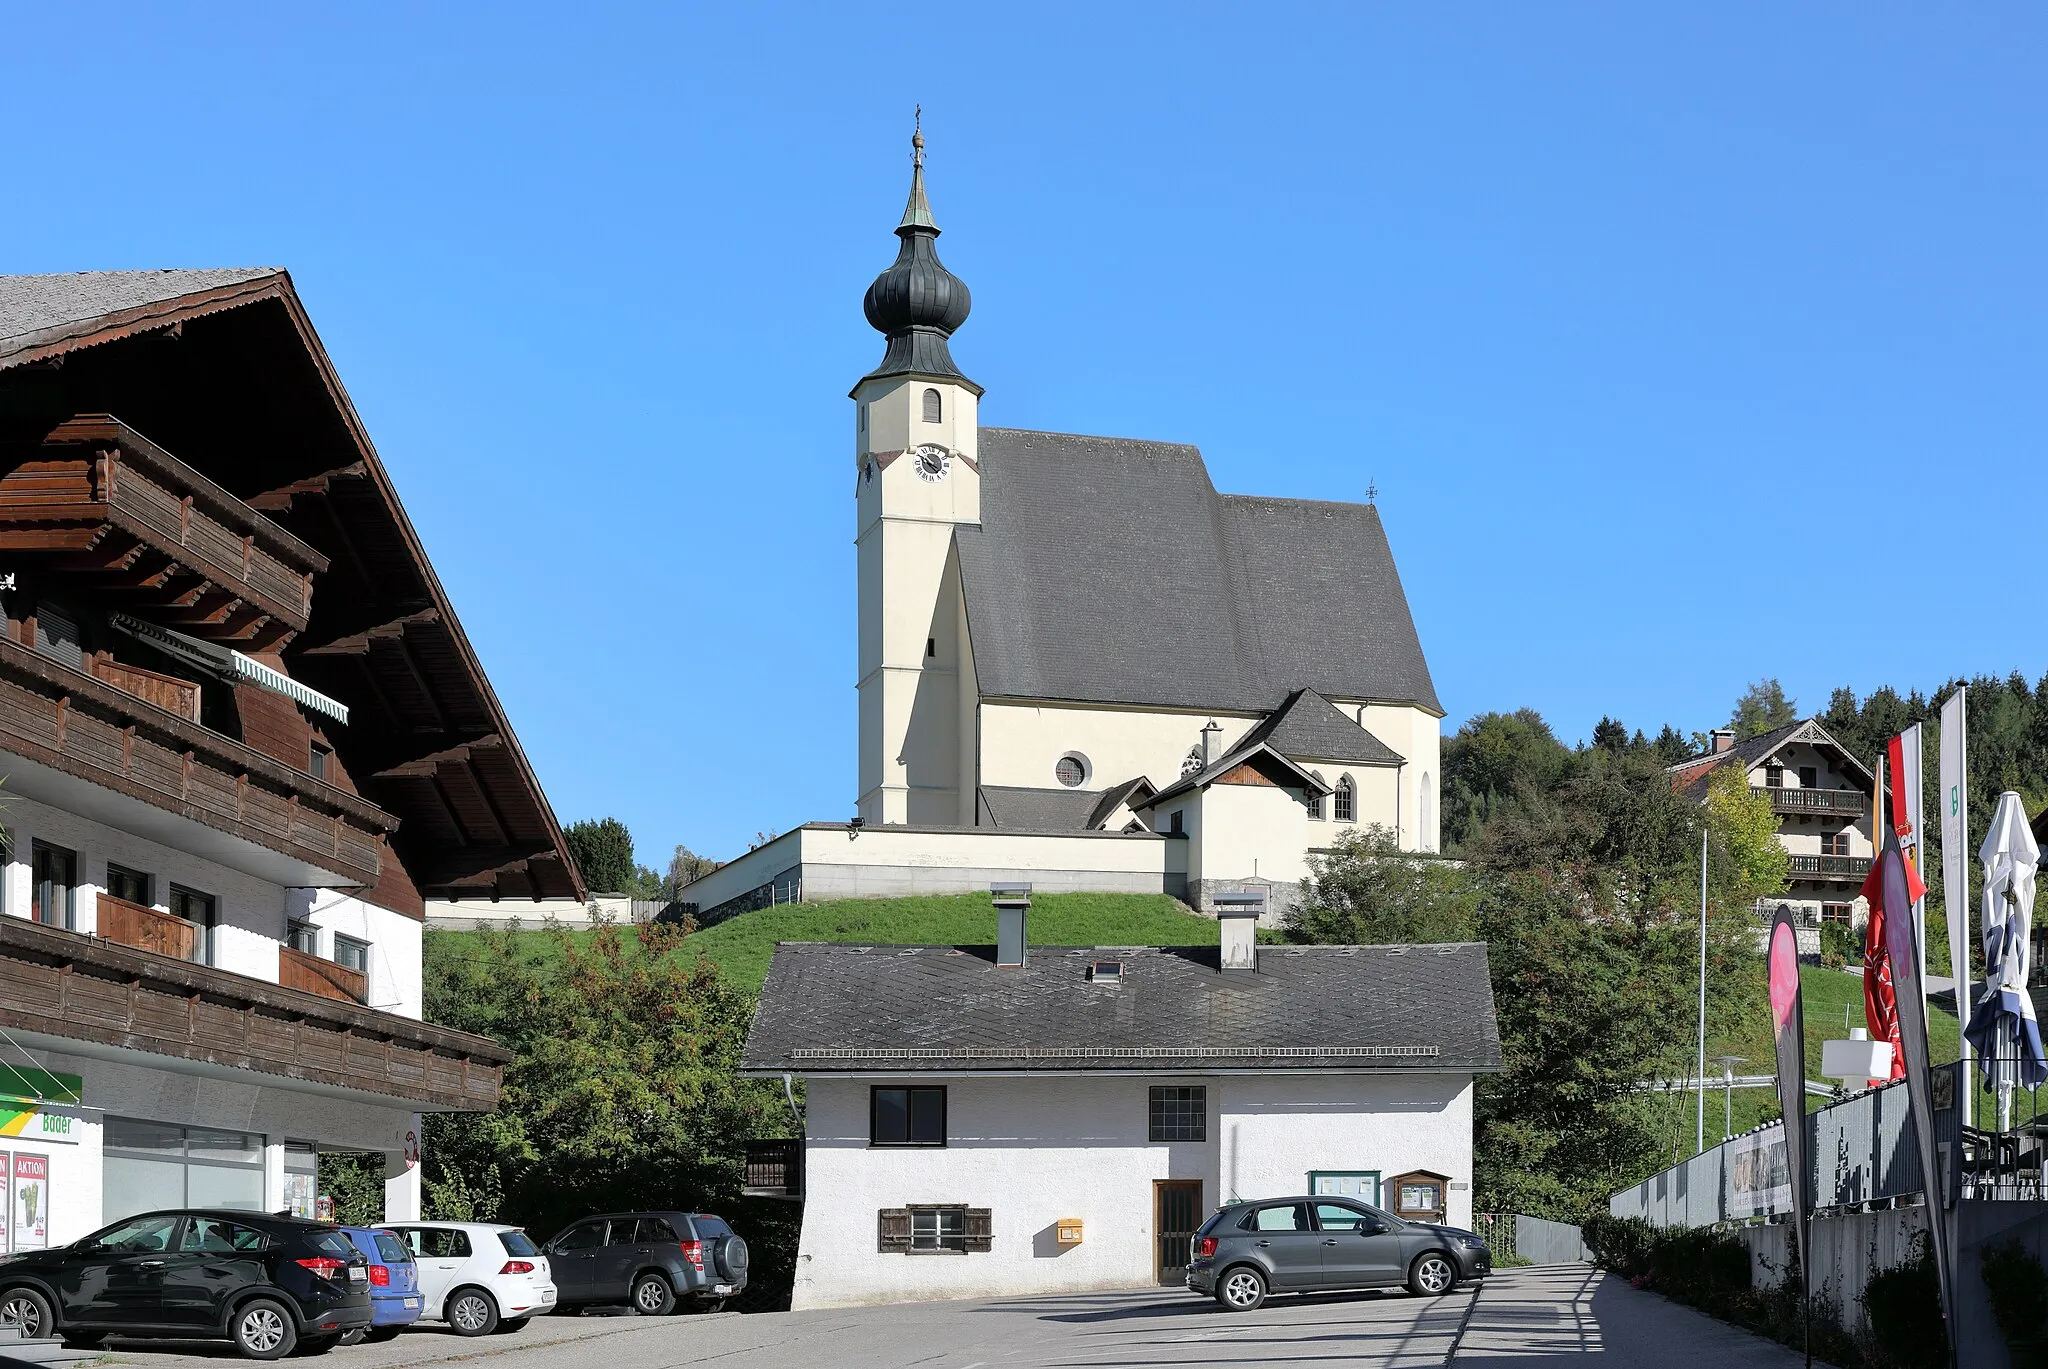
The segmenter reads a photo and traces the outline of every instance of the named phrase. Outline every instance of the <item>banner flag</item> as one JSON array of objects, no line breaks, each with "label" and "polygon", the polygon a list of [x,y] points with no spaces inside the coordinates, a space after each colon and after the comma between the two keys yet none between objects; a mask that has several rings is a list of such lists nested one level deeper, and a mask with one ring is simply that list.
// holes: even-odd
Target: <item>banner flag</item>
[{"label": "banner flag", "polygon": [[[1959,685],[1940,710],[1939,760],[1942,878],[1949,953],[1959,1017],[1968,1017],[1965,1005],[1975,1002],[1971,991],[1968,953],[1970,914],[1969,876],[1972,853],[1968,846],[1966,688]],[[1959,1054],[1965,1086],[1960,1091],[1961,1123],[1966,1126],[1973,1125],[1974,1088],[1967,1086],[1971,1049],[1967,1038],[1960,1038]]]},{"label": "banner flag", "polygon": [[1769,999],[1774,1021],[1777,1093],[1783,1116],[1784,1152],[1804,1295],[1810,1298],[1813,1287],[1809,1257],[1809,1231],[1811,1204],[1805,1101],[1805,1078],[1803,1004],[1799,968],[1796,924],[1790,906],[1780,903],[1772,925],[1767,960]]}]

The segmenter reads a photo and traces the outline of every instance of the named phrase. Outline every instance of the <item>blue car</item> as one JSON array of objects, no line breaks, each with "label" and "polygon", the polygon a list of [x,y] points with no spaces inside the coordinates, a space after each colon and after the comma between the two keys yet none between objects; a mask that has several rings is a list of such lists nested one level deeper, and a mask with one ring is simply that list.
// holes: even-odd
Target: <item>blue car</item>
[{"label": "blue car", "polygon": [[[416,1263],[403,1241],[387,1230],[345,1227],[340,1229],[369,1262],[367,1270],[372,1312],[371,1323],[359,1337],[372,1343],[395,1338],[403,1328],[419,1320],[423,1311]],[[356,1337],[352,1336],[345,1343],[353,1343]]]}]

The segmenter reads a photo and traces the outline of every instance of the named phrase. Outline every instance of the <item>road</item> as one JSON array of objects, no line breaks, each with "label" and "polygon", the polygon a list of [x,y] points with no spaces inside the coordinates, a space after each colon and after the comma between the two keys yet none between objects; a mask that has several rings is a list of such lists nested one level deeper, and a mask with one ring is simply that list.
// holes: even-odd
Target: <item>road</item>
[{"label": "road", "polygon": [[[1131,1366],[1313,1365],[1390,1369],[1474,1365],[1494,1369],[1655,1366],[1661,1369],[1790,1369],[1801,1357],[1583,1266],[1506,1270],[1474,1289],[1427,1301],[1392,1292],[1276,1299],[1254,1314],[1230,1314],[1190,1295],[1162,1290],[771,1314],[646,1319],[627,1315],[537,1319],[520,1333],[470,1340],[431,1326],[412,1330],[390,1343],[338,1349],[323,1358],[323,1369],[409,1369],[461,1362],[479,1369],[675,1369],[706,1364],[733,1369],[811,1369],[822,1364],[867,1369],[1109,1369]],[[111,1342],[111,1358],[139,1369],[193,1369],[235,1362],[230,1346]]]}]

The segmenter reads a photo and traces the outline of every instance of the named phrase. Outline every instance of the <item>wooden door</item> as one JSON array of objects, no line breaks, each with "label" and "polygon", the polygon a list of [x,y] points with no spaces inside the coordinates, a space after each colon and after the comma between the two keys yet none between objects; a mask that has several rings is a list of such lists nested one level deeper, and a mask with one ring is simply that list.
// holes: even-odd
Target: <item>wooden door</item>
[{"label": "wooden door", "polygon": [[1200,1180],[1154,1181],[1155,1273],[1161,1285],[1178,1285],[1184,1282],[1195,1233],[1204,1220],[1202,1197],[1203,1186]]}]

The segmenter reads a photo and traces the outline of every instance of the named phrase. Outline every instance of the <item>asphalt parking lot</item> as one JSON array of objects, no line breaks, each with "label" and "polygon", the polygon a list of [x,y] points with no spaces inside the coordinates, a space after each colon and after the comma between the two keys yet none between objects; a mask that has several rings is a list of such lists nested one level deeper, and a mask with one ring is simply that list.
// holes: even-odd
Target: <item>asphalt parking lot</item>
[{"label": "asphalt parking lot", "polygon": [[[887,1369],[1118,1369],[1123,1366],[1301,1365],[1384,1369],[1473,1364],[1502,1369],[1653,1365],[1675,1369],[1781,1369],[1802,1363],[1799,1356],[1583,1266],[1502,1271],[1477,1290],[1465,1287],[1438,1299],[1417,1299],[1398,1292],[1276,1298],[1257,1313],[1232,1314],[1185,1293],[1160,1289],[1042,1298],[912,1304],[797,1313],[641,1318],[629,1315],[538,1318],[519,1333],[464,1340],[435,1325],[416,1328],[388,1343],[336,1349],[322,1358],[323,1369],[399,1369],[460,1361],[488,1369],[669,1369],[706,1363],[758,1369],[810,1369],[824,1365]],[[226,1343],[110,1342],[108,1359],[143,1369],[172,1369],[236,1361]]]}]

